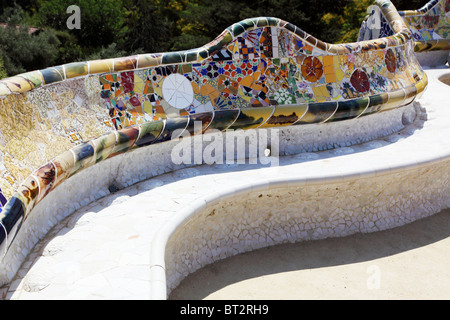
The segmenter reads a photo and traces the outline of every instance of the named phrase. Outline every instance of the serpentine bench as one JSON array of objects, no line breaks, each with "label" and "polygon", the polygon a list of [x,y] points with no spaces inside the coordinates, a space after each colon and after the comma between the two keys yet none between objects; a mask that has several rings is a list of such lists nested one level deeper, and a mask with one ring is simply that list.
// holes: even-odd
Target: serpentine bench
[{"label": "serpentine bench", "polygon": [[[276,18],[264,17],[243,20],[231,26],[212,42],[200,48],[178,52],[139,55],[121,58],[73,63],[30,72],[0,81],[1,153],[1,171],[0,256],[17,255],[21,261],[33,244],[26,248],[14,248],[14,240],[33,214],[33,209],[58,187],[83,170],[143,147],[152,148],[187,133],[195,135],[195,123],[202,123],[200,133],[231,130],[329,124],[341,121],[372,117],[409,105],[422,95],[427,86],[427,77],[414,55],[413,35],[390,1],[377,0],[378,14],[389,23],[393,35],[345,44],[330,44],[322,42],[290,23]],[[6,274],[0,275],[2,285],[11,280],[18,268],[17,261]],[[100,196],[94,193],[90,200]]]},{"label": "serpentine bench", "polygon": [[415,42],[415,51],[419,60],[423,65],[430,64],[431,57],[434,57],[433,65],[443,65],[449,61],[450,39],[450,0],[433,0],[417,10],[398,11],[403,18],[410,29],[413,35]]}]

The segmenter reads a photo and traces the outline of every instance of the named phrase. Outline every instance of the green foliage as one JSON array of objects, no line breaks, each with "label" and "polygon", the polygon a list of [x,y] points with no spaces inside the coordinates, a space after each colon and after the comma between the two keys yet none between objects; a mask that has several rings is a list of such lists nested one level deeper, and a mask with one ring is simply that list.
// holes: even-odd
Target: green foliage
[{"label": "green foliage", "polygon": [[5,68],[4,67],[3,59],[1,55],[0,56],[0,79],[2,79],[8,77],[8,75]]},{"label": "green foliage", "polygon": [[345,7],[343,15],[343,20],[344,22],[342,26],[341,36],[338,38],[338,42],[345,43],[352,42],[356,42],[361,25],[361,24],[364,19],[368,14],[367,10],[373,2],[372,0],[351,0]]},{"label": "green foliage", "polygon": [[67,8],[72,5],[76,4],[80,9],[81,17],[81,29],[73,29],[68,31],[75,36],[80,46],[90,48],[106,46],[115,41],[121,39],[124,20],[124,15],[123,4],[121,0],[54,0],[50,1],[41,1],[41,5],[37,13],[40,17],[42,26],[46,26],[63,31],[67,31],[67,20],[72,13],[67,13]]},{"label": "green foliage", "polygon": [[60,43],[58,47],[58,56],[55,62],[58,66],[59,65],[72,62],[82,60],[85,55],[83,48],[79,45],[77,40],[74,35],[67,31],[56,31],[55,33]]},{"label": "green foliage", "polygon": [[[325,41],[331,41],[335,38],[337,34],[336,30],[325,25],[321,21],[321,17],[325,14],[332,8],[338,14],[342,13],[343,5],[349,1],[345,0],[299,0],[295,1],[289,0],[249,0],[245,1],[239,0],[195,0],[189,2],[186,9],[180,13],[179,27],[181,32],[172,48],[175,49],[186,49],[195,44],[196,47],[205,44],[205,39],[212,40],[217,36],[226,28],[234,23],[247,18],[262,16],[270,16],[279,18],[285,20],[294,24],[305,31]],[[200,36],[197,40],[194,36]]]},{"label": "green foliage", "polygon": [[117,44],[113,43],[112,43],[106,47],[103,47],[98,51],[86,57],[85,56],[85,60],[93,60],[110,58],[114,58],[126,56],[128,55],[128,52],[117,48]]},{"label": "green foliage", "polygon": [[50,29],[38,31],[34,34],[30,34],[28,26],[22,23],[23,19],[23,12],[21,8],[17,6],[5,9],[1,19],[7,23],[7,27],[0,29],[0,53],[6,73],[10,76],[28,71],[44,68],[55,63],[58,53],[58,47],[60,43],[54,31]]},{"label": "green foliage", "polygon": [[172,37],[171,29],[175,23],[170,21],[168,17],[161,12],[162,7],[158,7],[158,1],[140,0],[125,2],[125,23],[126,29],[124,35],[124,39],[119,48],[130,53],[143,52],[164,52],[169,50]]}]

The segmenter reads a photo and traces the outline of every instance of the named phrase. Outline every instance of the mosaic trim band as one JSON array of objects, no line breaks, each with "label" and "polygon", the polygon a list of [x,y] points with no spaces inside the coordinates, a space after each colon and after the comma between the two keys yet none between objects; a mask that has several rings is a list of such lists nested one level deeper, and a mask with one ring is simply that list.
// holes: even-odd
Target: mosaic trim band
[{"label": "mosaic trim band", "polygon": [[[243,20],[231,26],[212,42],[200,48],[178,52],[139,55],[121,58],[73,63],[24,74],[0,81],[0,91],[3,117],[0,129],[4,137],[2,175],[0,181],[3,209],[0,213],[0,256],[4,255],[21,226],[37,203],[62,182],[86,167],[130,150],[170,140],[175,130],[184,129],[194,135],[194,121],[203,122],[203,134],[209,130],[244,129],[321,123],[351,119],[407,105],[426,89],[427,77],[414,55],[414,45],[411,32],[390,1],[376,0],[377,13],[388,25],[393,34],[380,38],[371,38],[348,44],[330,44],[322,42],[288,22],[276,18],[262,17]],[[29,141],[30,152],[24,152],[24,141]]]}]

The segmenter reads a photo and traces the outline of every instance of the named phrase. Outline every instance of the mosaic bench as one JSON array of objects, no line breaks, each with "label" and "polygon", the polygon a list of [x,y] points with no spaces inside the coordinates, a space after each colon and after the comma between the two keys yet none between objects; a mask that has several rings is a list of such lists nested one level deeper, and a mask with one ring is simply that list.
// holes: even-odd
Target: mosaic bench
[{"label": "mosaic bench", "polygon": [[264,17],[243,20],[229,27],[216,39],[201,48],[178,52],[147,54],[121,58],[73,63],[30,72],[0,81],[1,152],[0,181],[2,210],[0,214],[0,256],[4,257],[23,224],[32,214],[33,208],[60,184],[82,170],[105,160],[142,147],[170,141],[173,133],[183,129],[194,135],[195,122],[202,122],[202,134],[214,129],[219,130],[267,128],[330,123],[378,114],[410,104],[423,93],[427,85],[427,77],[414,55],[413,35],[390,1],[377,0],[378,14],[389,23],[393,35],[345,44],[330,44],[322,42],[290,23],[276,18]]},{"label": "mosaic bench", "polygon": [[[418,10],[414,10],[398,11],[399,15],[403,18],[406,24],[409,28],[412,34],[415,43],[414,52],[446,51],[450,50],[450,0],[432,0]],[[391,36],[395,33],[390,24],[384,15],[379,15],[376,5],[369,15],[365,19],[362,24],[358,38],[358,41],[361,41],[374,38]]]},{"label": "mosaic bench", "polygon": [[399,11],[399,13],[403,18],[412,32],[415,43],[415,51],[417,52],[441,50],[450,50],[450,0],[432,0],[418,10]]},{"label": "mosaic bench", "polygon": [[430,59],[434,60],[434,65],[443,65],[449,61],[450,39],[450,0],[432,0],[418,10],[398,11],[403,18],[411,31],[415,42],[415,51],[421,65],[430,65]]},{"label": "mosaic bench", "polygon": [[[175,167],[171,164],[170,147],[175,141],[158,144],[150,148],[140,148],[83,170],[55,189],[36,206],[19,233],[0,267],[0,275],[8,273],[15,251],[19,257],[35,238],[42,239],[33,247],[15,276],[2,290],[7,300],[56,299],[166,299],[173,288],[189,274],[208,264],[238,254],[274,245],[376,232],[402,226],[435,214],[450,206],[450,128],[448,124],[450,109],[443,106],[449,88],[439,80],[450,68],[426,70],[429,81],[426,94],[413,103],[416,113],[410,116],[411,122],[389,133],[383,131],[381,136],[349,144],[349,138],[362,136],[364,130],[372,131],[373,123],[380,124],[394,120],[401,125],[404,112],[411,109],[407,106],[367,117],[319,125],[290,126],[280,130],[280,156],[278,166],[245,163],[203,165],[192,167]],[[343,138],[331,149],[316,147],[298,153],[307,140],[325,145],[338,134]],[[107,186],[113,180],[126,186],[118,192],[110,193]],[[284,155],[285,146],[291,148],[293,142],[297,148],[293,154]],[[284,137],[285,132],[298,134]],[[240,132],[246,135],[254,130]]]}]

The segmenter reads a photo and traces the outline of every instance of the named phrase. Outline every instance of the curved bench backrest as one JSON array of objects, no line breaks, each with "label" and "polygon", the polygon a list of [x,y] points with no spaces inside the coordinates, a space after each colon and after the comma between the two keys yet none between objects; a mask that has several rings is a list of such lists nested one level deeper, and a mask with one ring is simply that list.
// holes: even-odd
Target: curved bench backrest
[{"label": "curved bench backrest", "polygon": [[415,50],[417,52],[441,50],[450,50],[450,0],[432,0],[420,9],[416,10],[399,11],[399,13],[403,18],[409,27],[416,43]]}]

